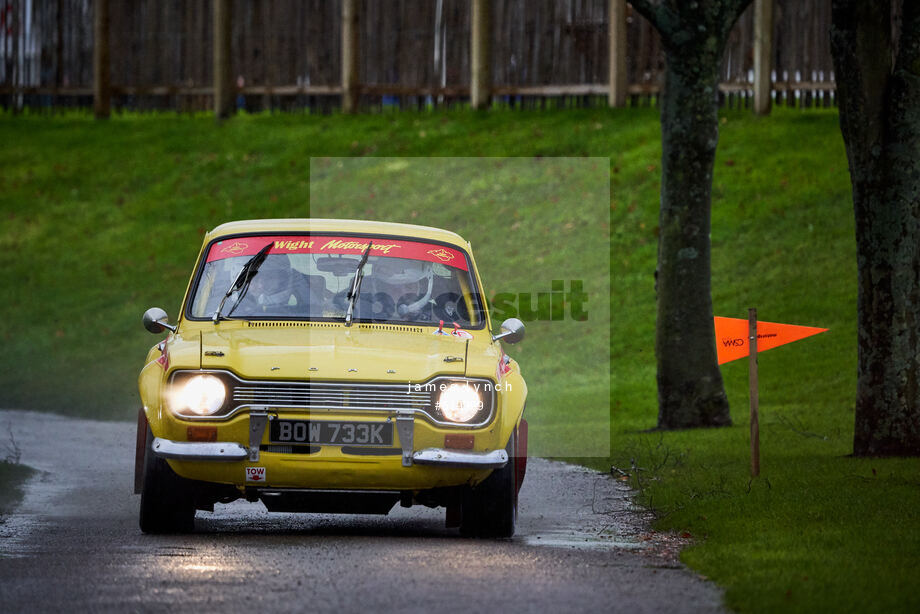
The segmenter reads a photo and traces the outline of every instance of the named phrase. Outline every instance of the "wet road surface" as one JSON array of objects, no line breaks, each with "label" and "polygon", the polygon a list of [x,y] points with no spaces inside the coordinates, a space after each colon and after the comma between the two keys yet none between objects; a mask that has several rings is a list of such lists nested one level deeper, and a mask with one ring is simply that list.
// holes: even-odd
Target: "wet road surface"
[{"label": "wet road surface", "polygon": [[612,478],[578,467],[531,458],[521,496],[521,509],[516,537],[509,540],[462,539],[455,529],[444,529],[444,509],[396,508],[387,516],[268,514],[261,505],[242,502],[216,506],[215,513],[198,512],[195,535],[146,536],[137,527],[139,497],[133,494],[134,424],[87,421],[31,412],[0,411],[0,434],[10,426],[22,453],[21,462],[39,470],[28,484],[22,505],[0,523],[0,608],[3,612],[88,611],[234,612],[255,611],[290,612],[711,612],[722,612],[720,590],[674,562],[672,539],[649,533],[642,512],[631,505],[627,487]]}]

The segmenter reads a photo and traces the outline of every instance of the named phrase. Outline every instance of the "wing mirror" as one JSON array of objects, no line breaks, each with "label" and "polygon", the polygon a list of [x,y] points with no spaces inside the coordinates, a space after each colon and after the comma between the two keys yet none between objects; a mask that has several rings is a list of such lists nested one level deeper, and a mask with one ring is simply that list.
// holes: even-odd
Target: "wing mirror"
[{"label": "wing mirror", "polygon": [[492,336],[493,342],[500,339],[504,339],[508,344],[515,344],[521,341],[524,337],[525,327],[522,321],[517,318],[508,318],[501,325],[501,333]]},{"label": "wing mirror", "polygon": [[166,329],[176,333],[177,326],[168,324],[168,315],[162,308],[154,307],[147,310],[143,316],[143,324],[146,330],[152,333],[159,333]]}]

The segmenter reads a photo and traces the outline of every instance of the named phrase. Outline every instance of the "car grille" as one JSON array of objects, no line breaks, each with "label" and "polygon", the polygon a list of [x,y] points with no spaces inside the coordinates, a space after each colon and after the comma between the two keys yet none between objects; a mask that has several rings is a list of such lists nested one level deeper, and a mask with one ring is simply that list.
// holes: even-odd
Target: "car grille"
[{"label": "car grille", "polygon": [[432,404],[430,394],[424,391],[410,392],[407,384],[389,385],[362,385],[307,382],[303,383],[277,383],[239,384],[234,387],[232,398],[236,406],[259,406],[312,409],[377,410],[426,409]]}]

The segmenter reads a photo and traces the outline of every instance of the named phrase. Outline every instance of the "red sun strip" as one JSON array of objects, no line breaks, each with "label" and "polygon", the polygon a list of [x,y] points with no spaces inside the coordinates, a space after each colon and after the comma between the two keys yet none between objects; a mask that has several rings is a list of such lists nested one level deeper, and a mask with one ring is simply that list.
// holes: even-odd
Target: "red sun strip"
[{"label": "red sun strip", "polygon": [[276,236],[265,236],[239,237],[227,239],[213,243],[207,255],[207,262],[234,257],[254,255],[268,243],[272,242],[275,246],[268,253],[352,255],[361,255],[367,247],[368,241],[372,242],[370,256],[393,257],[439,263],[466,271],[468,267],[464,252],[450,247],[428,243],[384,238],[363,238],[321,235]]}]

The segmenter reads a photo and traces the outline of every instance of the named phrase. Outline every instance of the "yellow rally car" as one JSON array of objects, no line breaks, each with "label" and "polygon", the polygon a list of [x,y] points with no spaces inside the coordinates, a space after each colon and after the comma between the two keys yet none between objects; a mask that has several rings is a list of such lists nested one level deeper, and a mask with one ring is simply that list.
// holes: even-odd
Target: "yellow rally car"
[{"label": "yellow rally car", "polygon": [[141,495],[140,528],[147,533],[192,531],[196,512],[240,498],[262,502],[269,511],[332,513],[388,513],[396,503],[447,507],[447,524],[473,536],[511,536],[514,531],[518,494],[526,468],[527,423],[522,418],[527,392],[518,364],[504,353],[499,340],[512,344],[523,338],[524,324],[512,317],[494,333],[469,243],[453,232],[420,226],[347,220],[290,219],[232,222],[212,230],[205,239],[176,324],[171,325],[164,310],[153,307],[144,314],[144,326],[153,333],[169,330],[165,339],[150,350],[138,381],[143,405],[138,421],[135,492]]}]

